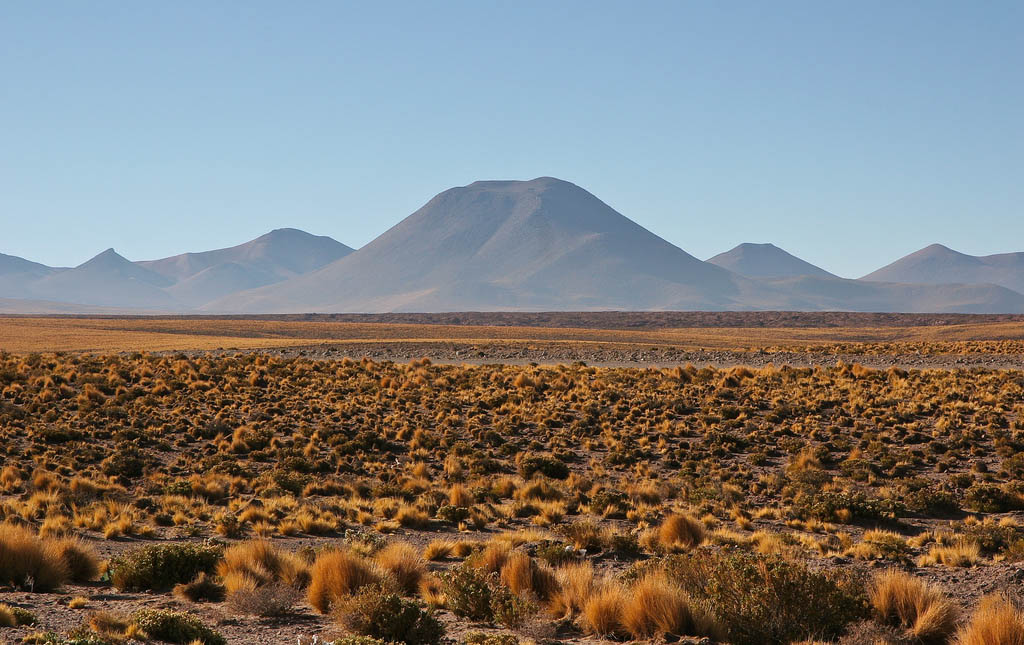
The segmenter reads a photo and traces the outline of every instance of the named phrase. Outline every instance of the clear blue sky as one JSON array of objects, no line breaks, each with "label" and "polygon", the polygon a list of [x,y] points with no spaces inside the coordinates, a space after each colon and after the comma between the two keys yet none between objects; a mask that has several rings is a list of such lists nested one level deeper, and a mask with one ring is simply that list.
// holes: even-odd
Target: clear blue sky
[{"label": "clear blue sky", "polygon": [[446,188],[485,179],[555,176],[577,183],[634,220],[702,259],[745,241],[770,241],[834,272],[855,277],[934,241],[974,254],[1024,250],[1024,7],[1021,1],[693,2],[255,2],[215,1],[123,2],[2,2],[0,14],[0,251],[56,265],[76,265],[110,245],[132,260],[236,244],[278,227],[297,227],[360,247]]}]

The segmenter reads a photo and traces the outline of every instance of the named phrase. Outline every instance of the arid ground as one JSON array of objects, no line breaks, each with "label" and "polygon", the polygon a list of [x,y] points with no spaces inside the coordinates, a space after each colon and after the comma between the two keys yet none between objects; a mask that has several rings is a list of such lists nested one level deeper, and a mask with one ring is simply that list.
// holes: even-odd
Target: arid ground
[{"label": "arid ground", "polygon": [[1003,643],[978,637],[991,626],[1024,631],[1024,456],[1024,320],[1013,317],[840,314],[476,314],[243,318],[0,318],[0,425],[4,450],[0,485],[0,642],[71,643],[173,642],[288,643],[337,640],[341,643],[511,643],[677,640],[710,643]]}]

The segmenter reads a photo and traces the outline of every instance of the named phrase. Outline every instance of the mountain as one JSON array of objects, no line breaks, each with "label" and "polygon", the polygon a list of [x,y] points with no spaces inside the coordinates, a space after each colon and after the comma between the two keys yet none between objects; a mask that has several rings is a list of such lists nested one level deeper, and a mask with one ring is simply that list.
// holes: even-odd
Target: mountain
[{"label": "mountain", "polygon": [[172,279],[176,282],[193,276],[209,268],[228,263],[253,271],[255,279],[264,280],[263,284],[287,279],[322,267],[350,253],[353,249],[327,236],[316,236],[294,228],[284,228],[274,230],[251,241],[232,247],[196,253],[187,253],[156,260],[136,262],[138,265]]},{"label": "mountain", "polygon": [[548,176],[528,181],[482,181],[443,192],[363,248],[319,270],[286,282],[230,296],[203,308],[210,311],[429,311],[534,309],[718,309],[738,307],[737,297],[756,285],[724,269],[704,263],[629,220],[580,187]]},{"label": "mountain", "polygon": [[629,220],[580,187],[547,176],[529,181],[483,181],[447,190],[364,247],[316,271],[279,283],[231,295],[201,307],[206,312],[254,313],[424,311],[733,309],[895,311],[989,311],[1024,312],[1024,296],[992,285],[970,286],[881,284],[840,279],[773,247],[744,249],[732,256],[758,266],[759,272],[780,272],[780,265],[806,273],[810,266],[817,274],[753,279],[694,257]]},{"label": "mountain", "polygon": [[720,253],[706,261],[744,276],[755,278],[775,278],[792,277],[805,275],[823,277],[837,277],[832,274],[799,258],[772,244],[743,243],[726,252]]},{"label": "mountain", "polygon": [[45,300],[113,307],[176,309],[181,308],[163,288],[171,285],[173,280],[128,261],[110,248],[88,261],[74,268],[52,274],[35,281],[28,285],[32,298],[38,300]]},{"label": "mountain", "polygon": [[961,253],[940,244],[933,244],[898,260],[861,278],[866,281],[932,283],[988,283],[998,285],[1024,294],[1024,253],[1009,253],[984,256],[974,256]]},{"label": "mountain", "polygon": [[0,253],[0,298],[20,298],[29,294],[28,287],[30,283],[59,271],[53,268],[15,256]]},{"label": "mountain", "polygon": [[1024,295],[1012,290],[992,284],[915,284],[872,282],[834,277],[800,276],[789,278],[763,280],[763,284],[787,296],[783,305],[761,305],[758,309],[778,308],[794,311],[840,311],[926,313],[1024,313]]}]

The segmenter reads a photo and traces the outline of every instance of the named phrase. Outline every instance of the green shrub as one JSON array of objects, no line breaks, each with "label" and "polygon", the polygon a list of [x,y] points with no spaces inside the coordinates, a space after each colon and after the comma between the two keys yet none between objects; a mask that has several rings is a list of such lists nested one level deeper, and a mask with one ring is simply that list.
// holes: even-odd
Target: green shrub
[{"label": "green shrub", "polygon": [[810,638],[829,639],[839,636],[850,623],[869,615],[864,581],[847,574],[812,571],[803,564],[774,556],[765,556],[730,550],[718,551],[701,551],[671,556],[660,562],[650,561],[633,569],[632,576],[637,577],[650,568],[661,566],[689,592],[694,600],[705,604],[726,629],[728,640],[736,645],[755,645],[763,643],[786,643]]},{"label": "green shrub", "polygon": [[520,473],[524,479],[529,479],[538,473],[554,479],[563,480],[568,478],[570,472],[568,466],[564,463],[556,459],[550,457],[536,456],[525,457],[521,462],[519,467]]},{"label": "green shrub", "polygon": [[6,604],[0,604],[0,627],[11,627],[33,625],[36,623],[36,616],[31,612],[24,609]]},{"label": "green shrub", "polygon": [[974,484],[964,493],[964,507],[970,510],[989,513],[1006,512],[1019,508],[1018,499],[995,484]]},{"label": "green shrub", "polygon": [[223,545],[216,543],[186,543],[184,544],[163,544],[149,545],[131,550],[112,560],[108,572],[114,586],[123,591],[166,590],[177,584],[190,582],[200,573],[213,573],[215,566],[223,554]]},{"label": "green shrub", "polygon": [[515,636],[511,634],[476,632],[471,632],[466,634],[463,640],[464,645],[519,645],[519,639]]},{"label": "green shrub", "polygon": [[380,587],[374,585],[365,588],[341,604],[335,616],[344,628],[357,634],[383,640],[392,643],[403,643],[407,645],[438,645],[444,636],[444,627],[434,616],[432,612],[423,610],[415,603]]},{"label": "green shrub", "polygon": [[491,607],[491,583],[485,575],[473,567],[463,563],[462,565],[440,574],[442,591],[446,599],[446,607],[457,616],[476,621],[488,621],[492,619],[493,613]]},{"label": "green shrub", "polygon": [[158,610],[144,609],[136,612],[132,616],[132,622],[144,631],[150,638],[170,643],[185,644],[198,640],[206,645],[227,645],[224,637],[201,622],[195,615],[167,610]]}]

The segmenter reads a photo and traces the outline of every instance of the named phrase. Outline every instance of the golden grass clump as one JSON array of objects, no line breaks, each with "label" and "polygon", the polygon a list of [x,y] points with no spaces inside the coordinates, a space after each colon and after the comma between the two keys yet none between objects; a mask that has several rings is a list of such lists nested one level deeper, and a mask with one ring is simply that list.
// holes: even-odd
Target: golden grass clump
[{"label": "golden grass clump", "polygon": [[621,636],[625,635],[624,616],[625,607],[628,599],[628,595],[625,589],[619,585],[613,584],[601,585],[594,593],[587,598],[584,604],[580,621],[582,627],[587,633],[604,637]]},{"label": "golden grass clump", "polygon": [[427,571],[423,559],[414,547],[408,544],[400,542],[395,542],[389,544],[375,554],[374,559],[379,567],[391,575],[401,590],[410,595],[417,591]]},{"label": "golden grass clump", "polygon": [[316,559],[311,570],[311,580],[307,594],[308,601],[319,613],[326,614],[340,600],[352,594],[366,585],[382,583],[383,576],[378,568],[360,556],[345,550],[328,550],[320,554]]},{"label": "golden grass clump", "polygon": [[662,547],[668,550],[688,550],[702,543],[705,538],[705,529],[701,522],[686,514],[677,513],[667,516],[657,530],[657,540]]},{"label": "golden grass clump", "polygon": [[548,600],[558,590],[558,581],[554,573],[550,568],[539,565],[527,554],[520,551],[515,551],[509,554],[500,570],[500,579],[502,583],[516,594],[534,594],[543,601]]},{"label": "golden grass clump", "polygon": [[549,602],[549,613],[558,618],[568,618],[578,615],[583,609],[587,601],[593,594],[598,585],[592,563],[588,561],[572,563],[562,567],[556,571],[558,586],[557,590],[552,596]]},{"label": "golden grass clump", "polygon": [[968,621],[957,634],[955,640],[956,645],[1024,645],[1024,613],[1003,597],[995,595],[984,597]]},{"label": "golden grass clump", "polygon": [[879,619],[883,622],[903,628],[909,635],[923,642],[943,642],[955,631],[959,618],[959,612],[941,590],[916,577],[894,570],[890,570],[876,576],[870,594],[870,601]]},{"label": "golden grass clump", "polygon": [[50,591],[57,588],[70,579],[70,572],[62,551],[53,540],[39,538],[31,531],[25,527],[8,523],[0,524],[0,582],[33,591]]},{"label": "golden grass clump", "polygon": [[295,554],[282,551],[266,540],[253,540],[236,544],[226,549],[222,559],[217,568],[229,596],[240,590],[248,590],[278,582],[297,588],[305,587],[310,581],[309,567]]},{"label": "golden grass clump", "polygon": [[622,625],[634,639],[645,639],[657,635],[670,635],[717,636],[721,632],[707,613],[695,605],[682,588],[662,574],[650,574],[640,579],[626,591],[627,598],[622,611]]}]

